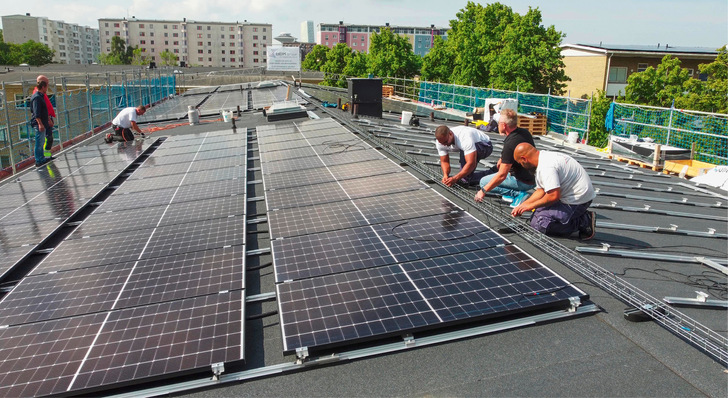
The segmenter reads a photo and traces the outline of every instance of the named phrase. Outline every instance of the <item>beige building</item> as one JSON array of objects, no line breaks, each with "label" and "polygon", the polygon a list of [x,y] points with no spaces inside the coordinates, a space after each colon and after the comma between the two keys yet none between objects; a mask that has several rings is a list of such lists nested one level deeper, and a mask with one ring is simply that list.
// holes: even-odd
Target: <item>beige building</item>
[{"label": "beige building", "polygon": [[561,48],[566,75],[571,78],[566,87],[571,97],[591,96],[597,89],[604,90],[608,96],[624,95],[628,77],[633,73],[643,71],[650,67],[657,68],[664,56],[669,54],[675,58],[680,59],[682,67],[687,69],[692,77],[704,80],[708,77],[699,73],[698,65],[713,62],[718,54],[716,49],[700,47],[674,47],[667,45],[659,46],[615,45],[593,45],[563,44]]},{"label": "beige building", "polygon": [[186,20],[143,20],[134,18],[124,19],[99,19],[99,29],[102,53],[107,54],[111,52],[111,40],[113,36],[119,36],[124,39],[127,46],[138,46],[146,59],[160,63],[160,54],[166,50],[178,56],[178,64],[182,66],[231,67],[266,67],[266,48],[272,44],[272,25],[243,22],[205,22]]},{"label": "beige building", "polygon": [[89,64],[96,62],[100,52],[99,45],[99,31],[93,28],[49,19],[45,17],[35,17],[28,14],[23,15],[11,15],[2,17],[3,34],[5,42],[19,44],[32,40],[46,45],[54,51],[53,62],[67,64]]}]

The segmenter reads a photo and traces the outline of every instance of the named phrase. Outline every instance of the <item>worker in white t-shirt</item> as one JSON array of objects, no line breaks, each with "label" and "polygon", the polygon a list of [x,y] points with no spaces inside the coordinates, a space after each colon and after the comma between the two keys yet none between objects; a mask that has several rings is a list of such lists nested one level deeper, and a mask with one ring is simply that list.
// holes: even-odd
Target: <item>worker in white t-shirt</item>
[{"label": "worker in white t-shirt", "polygon": [[134,131],[143,136],[141,129],[137,126],[137,117],[145,114],[147,108],[143,105],[135,107],[128,107],[123,109],[112,121],[112,126],[114,133],[107,134],[105,138],[106,142],[109,143],[114,140],[125,142],[134,140]]},{"label": "worker in white t-shirt", "polygon": [[588,240],[594,237],[595,231],[596,214],[588,209],[596,194],[590,179],[586,171],[576,160],[569,156],[561,153],[548,151],[539,151],[528,143],[520,143],[514,151],[514,159],[525,168],[531,170],[535,169],[536,191],[527,199],[512,211],[512,216],[519,216],[525,212],[535,210],[530,222],[533,228],[550,235],[568,236],[577,231],[581,240]]},{"label": "worker in white t-shirt", "polygon": [[[451,186],[457,182],[467,185],[477,184],[480,180],[488,171],[475,171],[479,161],[488,157],[493,152],[493,147],[488,136],[484,132],[472,127],[462,126],[453,127],[452,129],[442,125],[435,130],[436,148],[440,159],[440,163],[443,174],[442,183],[447,186]],[[450,164],[449,153],[458,151],[460,159],[460,171],[450,178]]]}]

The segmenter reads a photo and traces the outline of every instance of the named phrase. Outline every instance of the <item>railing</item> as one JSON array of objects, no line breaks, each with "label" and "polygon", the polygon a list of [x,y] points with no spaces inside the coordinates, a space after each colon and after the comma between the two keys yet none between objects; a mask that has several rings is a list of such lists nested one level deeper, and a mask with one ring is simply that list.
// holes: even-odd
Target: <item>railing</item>
[{"label": "railing", "polygon": [[[50,79],[48,93],[57,115],[54,130],[54,144],[65,147],[90,134],[97,128],[110,122],[118,111],[125,107],[143,104],[148,105],[158,102],[176,93],[176,75],[170,70],[155,69],[151,70],[134,70],[102,74],[92,74],[55,77]],[[0,101],[0,168],[6,173],[14,173],[16,166],[33,157],[35,134],[29,123],[31,115],[29,100],[35,86],[35,80],[3,82],[1,86],[2,97]]]},{"label": "railing", "polygon": [[612,134],[623,137],[651,138],[655,143],[686,149],[691,149],[695,144],[695,159],[715,164],[728,165],[728,115],[670,108],[663,108],[630,104],[614,103]]}]

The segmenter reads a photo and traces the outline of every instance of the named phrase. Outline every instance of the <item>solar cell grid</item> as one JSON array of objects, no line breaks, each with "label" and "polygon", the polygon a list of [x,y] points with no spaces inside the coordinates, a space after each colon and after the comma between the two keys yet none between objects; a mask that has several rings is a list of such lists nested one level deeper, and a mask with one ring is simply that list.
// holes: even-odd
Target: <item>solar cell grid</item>
[{"label": "solar cell grid", "polygon": [[206,183],[195,184],[187,185],[183,185],[179,187],[172,203],[187,202],[198,200],[232,196],[245,194],[246,190],[246,184],[244,180],[222,180]]},{"label": "solar cell grid", "polygon": [[363,162],[339,165],[332,166],[328,168],[337,180],[344,180],[348,179],[372,176],[382,176],[382,178],[389,178],[384,176],[386,174],[402,172],[405,170],[404,169],[388,159],[376,159],[378,160],[363,161]]},{"label": "solar cell grid", "polygon": [[232,157],[227,157],[208,159],[197,160],[192,163],[189,167],[190,172],[223,168],[229,168],[246,166],[246,156],[230,156]]},{"label": "solar cell grid", "polygon": [[260,146],[273,143],[284,142],[296,140],[306,140],[300,133],[296,132],[294,133],[277,135],[263,136],[264,137],[258,136],[257,140]]},{"label": "solar cell grid", "polygon": [[241,157],[246,155],[247,149],[240,147],[242,148],[229,148],[225,149],[211,150],[199,151],[197,154],[196,160],[203,160],[216,158],[237,156]]},{"label": "solar cell grid", "polygon": [[177,301],[127,309],[112,312],[72,386],[70,391],[126,382],[198,369],[208,368],[215,363],[233,363],[244,359],[243,333],[241,327],[244,317],[243,294],[240,290],[227,293],[216,294]]},{"label": "solar cell grid", "polygon": [[335,154],[327,155],[322,155],[321,158],[326,165],[329,166],[352,163],[356,163],[369,160],[382,159],[387,157],[373,149],[367,149],[365,150],[347,151]]},{"label": "solar cell grid", "polygon": [[206,199],[189,202],[176,203],[169,206],[164,216],[161,220],[160,225],[172,225],[211,219],[226,218],[232,216],[241,216],[245,214],[246,202],[243,197],[239,196]]},{"label": "solar cell grid", "polygon": [[272,143],[260,144],[258,148],[261,155],[268,152],[278,151],[297,148],[305,147],[309,147],[310,145],[305,139],[301,138],[302,139],[288,141],[276,142]]},{"label": "solar cell grid", "polygon": [[331,183],[324,183],[315,185],[295,187],[269,191],[266,194],[266,200],[268,209],[273,210],[286,208],[341,201],[349,199],[345,191],[341,188],[336,181]]},{"label": "solar cell grid", "polygon": [[230,217],[222,219],[205,220],[175,225],[163,226],[156,229],[143,253],[142,258],[148,258],[166,256],[183,253],[220,248],[226,246],[243,245],[245,241],[245,217]]},{"label": "solar cell grid", "polygon": [[302,130],[301,132],[305,137],[309,139],[316,138],[322,138],[339,135],[348,131],[341,126],[335,126],[333,127],[323,127],[314,129],[306,130]]},{"label": "solar cell grid", "polygon": [[362,270],[312,279],[283,283],[276,286],[280,309],[281,326],[283,331],[284,352],[289,352],[301,347],[321,347],[346,341],[352,341],[434,325],[440,321],[398,266],[387,266]]},{"label": "solar cell grid", "polygon": [[271,243],[277,282],[309,278],[317,276],[385,265],[397,262],[389,253],[386,247],[370,227],[360,227],[348,229],[274,240]]},{"label": "solar cell grid", "polygon": [[166,205],[160,205],[134,209],[124,210],[124,209],[102,212],[96,211],[85,220],[67,239],[80,239],[86,236],[94,236],[117,233],[124,231],[130,231],[155,227],[166,210]]},{"label": "solar cell grid", "polygon": [[399,262],[413,260],[486,248],[508,243],[504,238],[491,230],[478,220],[466,212],[456,212],[439,215],[417,218],[376,225],[372,227]]},{"label": "solar cell grid", "polygon": [[166,156],[150,156],[143,164],[157,165],[161,165],[183,163],[187,164],[193,161],[197,153],[193,152],[194,153],[185,153]]},{"label": "solar cell grid", "polygon": [[294,171],[312,168],[319,168],[323,166],[322,160],[317,157],[307,157],[303,158],[298,158],[285,161],[269,162],[261,163],[261,166],[263,174],[269,174]]},{"label": "solar cell grid", "polygon": [[392,173],[384,175],[378,175],[371,177],[364,177],[339,181],[343,188],[351,198],[359,198],[369,196],[374,196],[397,192],[408,191],[413,191],[423,189],[429,189],[429,187],[411,174],[405,172],[403,173]]},{"label": "solar cell grid", "polygon": [[118,210],[140,208],[140,207],[164,205],[168,204],[178,189],[176,187],[149,191],[144,191],[125,194],[113,194],[100,205],[95,212],[103,212],[111,210]]},{"label": "solar cell grid", "polygon": [[83,269],[70,270],[63,272],[26,277],[0,303],[0,325],[17,325],[93,313],[110,310],[132,269],[134,262]]},{"label": "solar cell grid", "polygon": [[318,130],[326,128],[343,128],[340,124],[333,119],[329,118],[321,118],[323,119],[307,120],[297,124],[297,128],[303,131],[309,131]]},{"label": "solar cell grid", "polygon": [[164,176],[146,178],[144,179],[128,180],[121,185],[116,191],[115,194],[125,194],[144,191],[157,190],[179,186],[185,175],[183,174],[173,174]]},{"label": "solar cell grid", "polygon": [[373,224],[378,223],[401,220],[458,211],[463,211],[446,198],[429,189],[415,191],[374,196],[358,199],[353,201],[369,222]]},{"label": "solar cell grid", "polygon": [[270,235],[271,239],[329,231],[349,228],[368,224],[366,220],[352,203],[348,201],[318,205],[292,208],[269,212],[268,219]]},{"label": "solar cell grid", "polygon": [[328,171],[325,167],[318,167],[320,168],[315,168],[272,174],[268,174],[263,177],[265,189],[269,190],[293,187],[316,184],[326,182],[332,182],[336,180]]},{"label": "solar cell grid", "polygon": [[269,152],[260,152],[260,158],[261,162],[285,161],[289,161],[293,159],[307,157],[317,156],[313,149],[309,146],[305,147],[281,150]]},{"label": "solar cell grid", "polygon": [[233,180],[244,179],[247,174],[247,169],[243,167],[231,167],[227,168],[223,168],[201,171],[190,172],[186,173],[184,180],[182,181],[182,185],[187,185],[201,183],[224,180]]},{"label": "solar cell grid", "polygon": [[39,222],[31,221],[27,224],[20,224],[0,225],[0,230],[3,236],[0,246],[1,250],[6,250],[10,248],[25,246],[33,246],[39,243],[44,239],[61,224],[60,220],[53,219]]},{"label": "solar cell grid", "polygon": [[178,164],[174,164],[162,165],[158,166],[156,165],[150,164],[145,167],[141,167],[134,171],[128,179],[129,180],[134,180],[153,177],[165,175],[180,174],[187,172],[187,169],[182,167]]}]

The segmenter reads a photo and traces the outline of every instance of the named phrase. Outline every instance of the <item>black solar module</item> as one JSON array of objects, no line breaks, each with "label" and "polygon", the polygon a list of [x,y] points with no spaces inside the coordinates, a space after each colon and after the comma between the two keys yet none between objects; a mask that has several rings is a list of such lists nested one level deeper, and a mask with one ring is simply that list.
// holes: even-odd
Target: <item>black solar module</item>
[{"label": "black solar module", "polygon": [[373,224],[378,223],[401,220],[445,213],[463,211],[450,201],[433,190],[428,189],[368,197],[354,200],[353,202],[369,222]]},{"label": "black solar module", "polygon": [[283,160],[288,161],[295,158],[314,157],[316,156],[316,152],[309,146],[296,148],[273,151],[263,152],[260,153],[260,158],[261,162],[270,162]]},{"label": "black solar module", "polygon": [[271,144],[283,142],[296,141],[301,140],[305,141],[305,137],[297,131],[293,133],[267,136],[258,136],[257,140],[259,145],[267,144]]},{"label": "black solar module", "polygon": [[344,201],[317,205],[291,208],[268,212],[269,227],[271,239],[316,233],[349,228],[359,226],[366,225],[367,221],[353,203],[349,201]]},{"label": "black solar module", "polygon": [[377,175],[370,177],[364,177],[339,181],[343,188],[351,198],[357,198],[371,196],[375,196],[390,193],[406,191],[414,191],[422,189],[430,189],[427,185],[412,175],[406,172],[404,173],[392,173],[384,175]]},{"label": "black solar module", "polygon": [[364,150],[348,151],[329,155],[321,155],[320,157],[326,166],[331,166],[352,163],[378,159],[386,159],[386,156],[374,149],[368,149]]},{"label": "black solar module", "polygon": [[[265,153],[278,151],[299,148],[305,147],[309,147],[310,143],[305,139],[301,136],[299,136],[298,139],[294,139],[287,141],[283,141],[267,143],[261,148],[259,146],[259,151],[262,156]],[[272,138],[276,136],[271,136]]]},{"label": "black solar module", "polygon": [[319,168],[324,166],[321,159],[316,156],[299,158],[289,160],[260,163],[263,174],[269,174],[294,171],[312,168]]},{"label": "black solar module", "polygon": [[264,186],[266,190],[271,190],[317,184],[327,182],[332,182],[336,180],[324,166],[316,168],[312,168],[281,173],[270,174],[265,176],[264,181]]},{"label": "black solar module", "polygon": [[268,210],[274,210],[293,207],[305,206],[340,201],[349,199],[346,193],[340,186],[338,182],[332,182],[313,185],[295,187],[275,190],[266,192],[266,199]]}]

